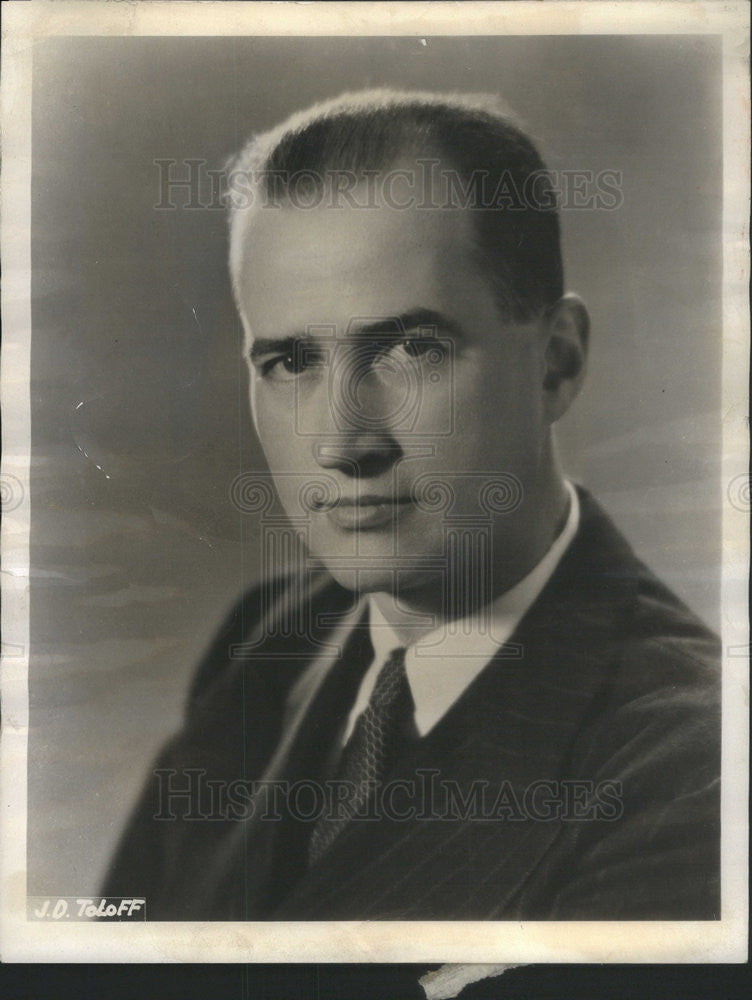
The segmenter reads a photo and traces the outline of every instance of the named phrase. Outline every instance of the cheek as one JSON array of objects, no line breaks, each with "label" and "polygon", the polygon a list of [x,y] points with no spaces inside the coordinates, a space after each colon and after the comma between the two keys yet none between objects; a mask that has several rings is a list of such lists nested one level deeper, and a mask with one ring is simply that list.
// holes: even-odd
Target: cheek
[{"label": "cheek", "polygon": [[251,409],[255,429],[270,468],[289,468],[293,465],[292,456],[299,456],[304,438],[295,433],[295,409],[292,398],[283,397],[278,391],[271,390],[257,381],[252,382],[250,395]]},{"label": "cheek", "polygon": [[456,420],[454,434],[447,441],[447,447],[466,460],[488,465],[490,471],[506,467],[522,470],[530,462],[534,463],[541,443],[542,414],[540,393],[536,391],[537,371],[534,359],[524,354],[496,360],[491,363],[486,359],[474,359],[474,364],[463,371],[458,367],[454,388]]}]

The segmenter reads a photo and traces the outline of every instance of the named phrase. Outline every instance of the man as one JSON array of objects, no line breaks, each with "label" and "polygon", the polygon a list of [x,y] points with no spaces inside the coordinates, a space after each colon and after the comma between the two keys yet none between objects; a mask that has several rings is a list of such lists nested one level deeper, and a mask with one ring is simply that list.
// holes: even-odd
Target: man
[{"label": "man", "polygon": [[482,99],[371,91],[319,105],[252,141],[233,164],[230,258],[234,292],[245,332],[252,413],[288,526],[272,518],[263,581],[236,608],[194,680],[183,730],[168,744],[150,778],[107,881],[106,895],[143,895],[151,919],[713,919],[719,915],[719,732],[716,639],[639,561],[593,498],[563,477],[551,433],[584,382],[589,330],[585,304],[564,290],[557,213],[544,165],[530,140],[493,103]]}]

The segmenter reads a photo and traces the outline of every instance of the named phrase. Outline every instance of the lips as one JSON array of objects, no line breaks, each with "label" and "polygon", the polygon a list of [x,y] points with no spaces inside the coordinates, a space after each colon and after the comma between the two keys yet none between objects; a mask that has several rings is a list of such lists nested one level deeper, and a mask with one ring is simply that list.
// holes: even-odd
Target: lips
[{"label": "lips", "polygon": [[350,531],[375,529],[390,525],[408,509],[413,505],[410,497],[390,497],[372,494],[353,498],[343,498],[325,508],[328,518],[340,529]]}]

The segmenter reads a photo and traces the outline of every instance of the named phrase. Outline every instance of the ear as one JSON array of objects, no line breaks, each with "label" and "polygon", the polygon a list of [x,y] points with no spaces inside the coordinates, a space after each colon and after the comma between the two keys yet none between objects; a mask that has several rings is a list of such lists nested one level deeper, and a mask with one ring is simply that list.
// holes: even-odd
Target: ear
[{"label": "ear", "polygon": [[542,384],[544,409],[550,423],[556,422],[567,410],[580,391],[585,378],[590,326],[589,316],[583,301],[574,293],[567,293],[547,311],[542,332],[544,337],[543,354],[544,371]]}]

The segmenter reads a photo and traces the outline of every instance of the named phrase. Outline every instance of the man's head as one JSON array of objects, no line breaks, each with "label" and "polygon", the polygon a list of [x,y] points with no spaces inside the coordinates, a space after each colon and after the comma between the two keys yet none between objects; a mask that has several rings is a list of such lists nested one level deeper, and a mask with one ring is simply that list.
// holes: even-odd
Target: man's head
[{"label": "man's head", "polygon": [[282,502],[288,512],[300,515],[300,473],[325,483],[323,503],[309,505],[311,549],[344,584],[362,589],[418,592],[447,586],[454,526],[473,525],[499,582],[514,583],[543,545],[560,484],[549,430],[578,391],[583,373],[588,321],[583,306],[563,291],[558,219],[541,158],[528,138],[490,100],[378,92],[345,96],[298,115],[248,144],[231,168],[245,179],[249,203],[232,207],[230,263],[236,300],[245,328],[254,420]]},{"label": "man's head", "polygon": [[[245,181],[234,194],[248,197],[248,210],[232,211],[230,267],[236,292],[242,288],[242,263],[247,252],[247,230],[259,205],[309,208],[325,204],[343,207],[354,200],[352,185],[360,179],[380,191],[395,210],[420,203],[417,187],[428,179],[434,180],[430,203],[424,202],[423,209],[452,210],[467,207],[473,214],[472,252],[494,287],[500,308],[510,318],[524,320],[559,299],[564,292],[558,215],[546,168],[535,146],[492,95],[444,95],[376,90],[344,95],[296,114],[269,132],[254,137],[231,163],[229,171]],[[399,163],[417,164],[410,178],[396,174]],[[391,167],[392,177],[383,182]]]}]

